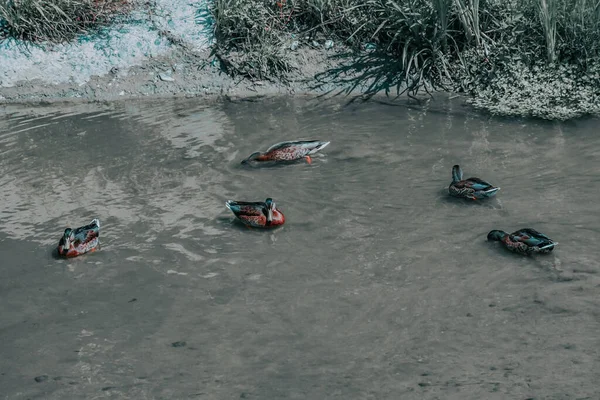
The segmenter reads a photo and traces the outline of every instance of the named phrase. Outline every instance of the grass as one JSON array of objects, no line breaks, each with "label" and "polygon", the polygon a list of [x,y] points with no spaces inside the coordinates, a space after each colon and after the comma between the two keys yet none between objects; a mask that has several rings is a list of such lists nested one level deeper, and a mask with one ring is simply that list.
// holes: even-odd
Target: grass
[{"label": "grass", "polygon": [[[262,79],[274,76],[284,78],[286,73],[290,71],[290,65],[285,55],[284,46],[284,36],[280,33],[285,30],[286,17],[277,13],[283,9],[266,6],[267,2],[257,1],[254,7],[250,1],[243,3],[237,0],[215,0],[213,12],[215,31],[215,37],[218,43],[226,43],[225,47],[219,46],[215,53],[221,60],[224,67],[233,75],[241,75],[253,78]],[[228,55],[226,60],[222,54],[224,49]],[[243,5],[243,9],[237,8]]]},{"label": "grass", "polygon": [[[451,90],[468,93],[476,105],[497,113],[532,115],[548,118],[564,119],[594,111],[600,85],[597,73],[600,57],[600,0],[216,0],[212,9],[215,20],[215,34],[217,41],[214,50],[229,74],[258,79],[285,78],[293,68],[291,61],[292,48],[331,39],[351,51],[344,55],[350,63],[320,75],[321,79],[333,79],[346,84],[348,89],[359,86],[370,96],[381,90],[414,95],[423,90]],[[519,93],[531,97],[525,102]]]},{"label": "grass", "polygon": [[1,36],[11,37],[32,42],[40,42],[47,41],[60,43],[72,40],[76,35],[87,32],[109,23],[130,10],[131,4],[130,0],[0,0],[0,18]]}]

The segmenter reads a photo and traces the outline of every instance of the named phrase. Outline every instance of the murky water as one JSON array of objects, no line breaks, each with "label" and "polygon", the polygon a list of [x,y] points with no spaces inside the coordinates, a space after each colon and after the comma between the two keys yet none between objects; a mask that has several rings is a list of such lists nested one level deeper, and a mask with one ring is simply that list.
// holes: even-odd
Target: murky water
[{"label": "murky water", "polygon": [[[534,399],[598,398],[600,394],[600,293],[599,120],[589,120],[560,124],[490,118],[468,112],[455,102],[425,106],[366,104],[343,107],[341,103],[283,99],[201,106],[195,101],[133,101],[108,105],[66,105],[36,108],[11,106],[1,110],[0,121],[0,399],[238,399]],[[239,160],[278,141],[311,137],[333,142],[312,163],[271,168],[245,168]],[[522,227],[535,227],[560,243],[554,254],[529,258],[514,255],[484,240],[489,229],[515,230]],[[235,222],[223,203],[228,199],[260,201],[272,196],[286,215],[286,226],[273,231],[250,230]],[[57,260],[51,255],[65,227],[83,225],[96,216],[101,220],[101,251],[71,260]],[[496,199],[481,204],[448,199],[447,190],[454,163],[460,163],[467,176],[479,176],[502,188]]]}]

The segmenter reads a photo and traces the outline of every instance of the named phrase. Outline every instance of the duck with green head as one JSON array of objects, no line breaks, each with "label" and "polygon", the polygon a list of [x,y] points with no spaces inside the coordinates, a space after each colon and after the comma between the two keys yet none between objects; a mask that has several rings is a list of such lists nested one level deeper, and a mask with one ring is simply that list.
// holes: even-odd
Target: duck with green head
[{"label": "duck with green head", "polygon": [[65,257],[75,257],[86,253],[95,251],[98,247],[99,243],[99,237],[100,221],[97,219],[93,219],[90,224],[74,229],[66,228],[58,244],[58,255]]},{"label": "duck with green head", "polygon": [[493,230],[488,233],[487,238],[488,241],[499,241],[509,250],[518,253],[528,255],[535,253],[539,253],[543,254],[551,252],[558,243],[555,242],[545,235],[531,228],[524,228],[509,234],[501,230]]},{"label": "duck with green head", "polygon": [[272,198],[268,198],[263,202],[254,202],[236,201],[228,200],[226,203],[226,207],[233,212],[236,217],[246,225],[250,227],[271,228],[279,226],[284,224],[285,218],[282,212],[277,208],[275,203]]},{"label": "duck with green head", "polygon": [[493,197],[500,189],[499,187],[495,187],[489,183],[479,178],[474,177],[463,179],[463,172],[459,165],[454,165],[452,169],[452,181],[448,189],[451,196],[474,200],[478,200]]}]

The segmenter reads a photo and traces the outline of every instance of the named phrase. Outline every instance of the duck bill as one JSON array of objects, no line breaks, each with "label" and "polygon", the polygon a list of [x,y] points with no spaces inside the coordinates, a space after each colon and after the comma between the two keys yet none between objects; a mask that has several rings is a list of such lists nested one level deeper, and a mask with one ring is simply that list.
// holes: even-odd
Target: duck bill
[{"label": "duck bill", "polygon": [[242,160],[241,164],[245,165],[250,163],[252,161],[258,160],[261,154],[260,152],[257,152],[253,153],[249,156],[246,159]]},{"label": "duck bill", "polygon": [[272,223],[273,219],[273,211],[272,209],[268,209],[267,212],[267,222],[266,220],[267,225],[270,225]]}]

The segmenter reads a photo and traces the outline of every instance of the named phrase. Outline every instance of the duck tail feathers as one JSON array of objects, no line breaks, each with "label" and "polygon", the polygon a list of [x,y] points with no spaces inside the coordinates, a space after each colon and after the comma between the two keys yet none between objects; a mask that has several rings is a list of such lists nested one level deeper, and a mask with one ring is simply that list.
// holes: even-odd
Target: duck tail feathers
[{"label": "duck tail feathers", "polygon": [[330,141],[324,142],[320,141],[322,142],[318,142],[314,148],[309,152],[309,154],[313,154],[323,149],[329,145],[330,143]]},{"label": "duck tail feathers", "polygon": [[98,218],[94,218],[91,222],[90,224],[95,224],[99,229],[100,227],[100,222]]},{"label": "duck tail feathers", "polygon": [[225,203],[226,207],[230,210],[232,210],[232,206],[233,207],[235,202],[231,200],[227,200]]},{"label": "duck tail feathers", "polygon": [[552,242],[554,243],[550,243],[545,245],[541,247],[540,246],[540,250],[546,250],[544,249],[554,248],[557,244],[558,246],[558,242]]}]

